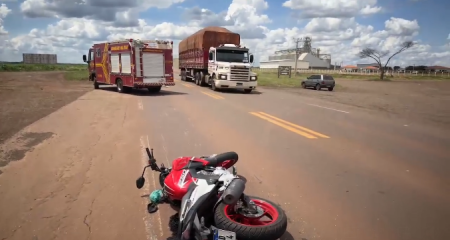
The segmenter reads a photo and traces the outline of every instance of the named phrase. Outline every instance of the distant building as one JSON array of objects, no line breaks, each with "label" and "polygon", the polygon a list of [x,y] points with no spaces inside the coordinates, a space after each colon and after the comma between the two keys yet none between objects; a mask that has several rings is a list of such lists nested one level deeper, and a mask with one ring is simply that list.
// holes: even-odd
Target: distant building
[{"label": "distant building", "polygon": [[[270,61],[260,62],[260,68],[263,69],[276,69],[280,66],[291,66],[293,69],[295,66],[295,60],[274,60]],[[309,69],[309,62],[301,61],[299,60],[297,63],[297,68],[298,70],[302,70]]]},{"label": "distant building", "polygon": [[23,56],[23,63],[28,64],[57,64],[57,55],[55,54],[38,54],[28,53],[24,53]]},{"label": "distant building", "polygon": [[[301,70],[304,69],[327,69],[331,68],[331,59],[323,59],[316,56],[310,53],[302,53],[299,57],[297,63],[297,69]],[[270,61],[260,61],[260,68],[267,68],[265,69],[274,68],[278,68],[278,66],[290,66],[295,67],[295,54],[289,54],[285,55],[281,55],[276,57],[279,59],[275,59],[272,55]]]},{"label": "distant building", "polygon": [[354,65],[345,65],[347,66],[343,66],[341,69],[341,71],[350,72],[356,72],[358,71],[358,67]]},{"label": "distant building", "polygon": [[427,67],[428,72],[429,71],[438,72],[450,72],[450,68],[442,66],[431,66]]}]

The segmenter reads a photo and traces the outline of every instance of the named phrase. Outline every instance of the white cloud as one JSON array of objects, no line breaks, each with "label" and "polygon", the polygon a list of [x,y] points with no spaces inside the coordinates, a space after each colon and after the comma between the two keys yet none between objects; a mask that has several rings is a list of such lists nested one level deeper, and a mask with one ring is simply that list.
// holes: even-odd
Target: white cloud
[{"label": "white cloud", "polygon": [[4,21],[3,19],[12,11],[5,5],[7,4],[1,4],[0,7],[0,36],[2,35],[6,35],[9,33],[4,29],[3,22]]},{"label": "white cloud", "polygon": [[[170,22],[152,23],[138,18],[138,13],[149,7],[153,7],[159,1],[137,0],[125,2],[117,0],[110,1],[110,8],[104,11],[109,13],[109,17],[102,16],[102,10],[94,16],[82,6],[77,8],[76,5],[86,5],[87,0],[60,0],[56,1],[44,0],[26,0],[22,5],[22,10],[26,16],[31,17],[35,14],[41,16],[59,16],[58,21],[43,29],[33,29],[27,34],[12,37],[0,36],[0,60],[21,60],[21,52],[57,53],[59,61],[68,62],[81,62],[81,55],[86,53],[94,42],[129,38],[152,39],[171,39],[175,41],[174,55],[178,55],[178,44],[180,40],[206,26],[216,25],[225,27],[241,34],[243,44],[250,48],[256,57],[256,61],[264,60],[276,50],[293,47],[293,38],[310,36],[313,40],[313,47],[319,47],[322,53],[330,53],[333,62],[348,64],[368,61],[357,59],[358,52],[365,47],[371,47],[384,51],[394,51],[403,41],[412,40],[417,41],[417,45],[394,59],[393,64],[403,65],[407,64],[450,65],[450,45],[443,46],[438,49],[420,41],[417,37],[420,30],[419,22],[413,19],[391,18],[386,20],[384,29],[376,30],[371,26],[358,23],[357,16],[376,13],[381,10],[376,0],[338,0],[334,1],[314,0],[288,0],[283,5],[299,12],[301,18],[309,18],[304,28],[268,28],[268,23],[273,23],[268,14],[270,6],[265,0],[233,0],[227,9],[218,13],[205,8],[195,7],[184,10],[183,19],[185,23],[177,24]],[[101,9],[99,4],[108,0],[89,0],[89,6],[97,10]],[[310,15],[315,12],[323,14],[335,11],[335,15],[324,17]],[[2,5],[0,12],[0,19],[10,12]],[[164,7],[184,0],[164,1]],[[77,13],[80,17],[74,16],[77,9],[82,11]],[[65,10],[64,4],[71,10]]]},{"label": "white cloud", "polygon": [[380,7],[374,7],[367,5],[362,9],[360,11],[361,15],[372,15],[378,13],[382,11],[382,8]]},{"label": "white cloud", "polygon": [[283,6],[294,10],[300,10],[299,16],[303,18],[328,17],[340,18],[344,18],[353,17],[359,15],[369,15],[377,13],[381,11],[383,8],[376,6],[378,0],[336,0],[332,1],[328,0],[289,0],[285,2],[284,1]]},{"label": "white cloud", "polygon": [[167,8],[178,3],[184,2],[186,0],[131,0],[127,1],[119,0],[25,0],[20,6],[21,11],[26,17],[33,18],[43,17],[66,18],[86,18],[114,22],[120,26],[132,26],[137,24],[138,12],[146,10],[150,8]]},{"label": "white cloud", "polygon": [[402,36],[409,35],[413,36],[417,35],[420,29],[419,25],[417,21],[417,20],[410,21],[408,20],[399,18],[391,17],[390,19],[385,22],[385,27],[388,32],[393,35],[397,35]]}]

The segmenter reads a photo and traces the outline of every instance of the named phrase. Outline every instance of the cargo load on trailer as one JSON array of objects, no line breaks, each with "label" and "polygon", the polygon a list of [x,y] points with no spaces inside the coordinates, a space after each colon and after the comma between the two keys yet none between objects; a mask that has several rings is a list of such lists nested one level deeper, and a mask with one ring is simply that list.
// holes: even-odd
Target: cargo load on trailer
[{"label": "cargo load on trailer", "polygon": [[181,80],[186,81],[193,80],[196,84],[201,86],[208,85],[215,91],[222,89],[243,89],[247,94],[257,87],[257,75],[250,70],[253,62],[253,55],[249,53],[249,49],[240,45],[240,35],[221,27],[207,27],[182,40],[179,45],[179,64]]},{"label": "cargo load on trailer", "polygon": [[139,40],[129,39],[118,41],[99,43],[94,44],[89,50],[88,56],[83,55],[83,61],[88,63],[89,73],[89,80],[93,82],[94,88],[98,89],[100,85],[116,85],[118,92],[122,93],[133,88],[146,88],[152,92],[159,92],[163,86],[175,86],[173,75],[173,41],[149,40]]}]

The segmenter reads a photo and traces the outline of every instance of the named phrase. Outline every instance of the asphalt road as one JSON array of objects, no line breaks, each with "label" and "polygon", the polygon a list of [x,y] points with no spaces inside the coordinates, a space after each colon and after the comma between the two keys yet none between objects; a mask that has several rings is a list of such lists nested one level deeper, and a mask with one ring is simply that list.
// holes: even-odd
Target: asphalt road
[{"label": "asphalt road", "polygon": [[177,82],[176,87],[164,88],[159,95],[135,94],[124,95],[109,91],[94,91],[25,130],[33,132],[53,132],[53,137],[37,146],[20,161],[9,165],[0,176],[0,239],[166,239],[170,234],[168,227],[169,216],[176,212],[164,205],[157,214],[150,215],[145,212],[146,195],[157,187],[156,174],[148,174],[146,188],[136,191],[134,183],[146,161],[141,148],[151,146],[158,161],[170,165],[172,159],[180,156],[203,155],[235,150],[239,155],[238,172],[247,179],[247,193],[267,198],[280,204],[285,210],[289,218],[288,232],[282,239],[408,240],[439,239],[450,239],[450,204],[449,149],[450,143],[449,130],[420,125],[403,119],[380,117],[374,112],[267,89],[251,94],[216,92],[186,82]]},{"label": "asphalt road", "polygon": [[240,173],[249,180],[249,193],[271,199],[283,206],[290,218],[288,230],[293,239],[406,239],[450,239],[450,230],[448,226],[450,215],[450,180],[448,176],[450,152],[448,148],[450,144],[448,130],[418,125],[401,119],[377,117],[376,113],[276,91],[264,89],[261,93],[250,94],[214,92],[207,88],[198,87],[192,83],[178,82],[178,86],[168,89],[172,93],[157,100],[153,97],[141,99],[144,113],[148,122],[148,137],[159,159],[167,164],[173,158],[183,155],[202,155],[232,150],[239,153],[241,159],[237,165]]}]

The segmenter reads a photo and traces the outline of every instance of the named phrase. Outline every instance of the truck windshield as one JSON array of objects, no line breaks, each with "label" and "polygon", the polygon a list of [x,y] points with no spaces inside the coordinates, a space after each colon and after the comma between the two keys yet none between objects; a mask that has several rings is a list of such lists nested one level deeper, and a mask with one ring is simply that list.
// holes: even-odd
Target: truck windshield
[{"label": "truck windshield", "polygon": [[239,62],[248,63],[248,52],[244,51],[232,50],[217,50],[216,61],[227,62]]}]

